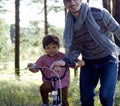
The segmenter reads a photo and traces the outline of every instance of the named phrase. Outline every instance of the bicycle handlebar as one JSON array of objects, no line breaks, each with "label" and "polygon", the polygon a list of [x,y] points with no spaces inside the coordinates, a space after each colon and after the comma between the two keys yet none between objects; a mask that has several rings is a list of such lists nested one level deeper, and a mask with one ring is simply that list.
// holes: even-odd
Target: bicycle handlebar
[{"label": "bicycle handlebar", "polygon": [[[52,69],[47,67],[35,66],[33,67],[29,67],[27,68],[39,69],[41,72],[43,76],[46,80],[56,81],[60,79],[63,79],[65,76],[68,69],[68,67],[64,67],[66,68],[62,76],[58,76],[58,73]],[[43,69],[46,69],[50,71],[55,73],[57,75],[55,76],[47,77],[44,72]]]}]

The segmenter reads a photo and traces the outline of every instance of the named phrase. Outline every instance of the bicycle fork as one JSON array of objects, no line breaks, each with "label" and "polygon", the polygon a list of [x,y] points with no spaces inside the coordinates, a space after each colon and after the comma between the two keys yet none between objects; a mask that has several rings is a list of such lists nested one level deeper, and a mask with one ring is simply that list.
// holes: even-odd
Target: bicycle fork
[{"label": "bicycle fork", "polygon": [[54,91],[52,91],[53,99],[53,106],[62,106],[62,104],[59,96],[58,95],[58,90],[56,88],[56,81],[52,81],[54,82]]}]

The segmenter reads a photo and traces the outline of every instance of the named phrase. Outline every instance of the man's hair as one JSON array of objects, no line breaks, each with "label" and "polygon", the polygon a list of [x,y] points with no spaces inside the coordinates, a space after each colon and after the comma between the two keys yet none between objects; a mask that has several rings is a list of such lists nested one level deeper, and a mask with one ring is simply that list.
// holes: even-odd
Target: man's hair
[{"label": "man's hair", "polygon": [[59,38],[55,35],[51,34],[53,35],[46,35],[43,39],[42,43],[43,45],[44,50],[45,48],[45,47],[49,45],[51,43],[52,43],[58,46],[58,49],[60,45],[60,41]]}]

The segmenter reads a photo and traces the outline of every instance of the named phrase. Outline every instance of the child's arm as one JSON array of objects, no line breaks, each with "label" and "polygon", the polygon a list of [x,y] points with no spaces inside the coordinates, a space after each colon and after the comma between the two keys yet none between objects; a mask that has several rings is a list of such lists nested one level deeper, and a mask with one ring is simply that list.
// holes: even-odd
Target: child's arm
[{"label": "child's arm", "polygon": [[37,64],[32,63],[28,63],[28,66],[26,66],[30,69],[28,70],[34,73],[38,72],[39,70],[38,69],[34,69],[34,66]]}]

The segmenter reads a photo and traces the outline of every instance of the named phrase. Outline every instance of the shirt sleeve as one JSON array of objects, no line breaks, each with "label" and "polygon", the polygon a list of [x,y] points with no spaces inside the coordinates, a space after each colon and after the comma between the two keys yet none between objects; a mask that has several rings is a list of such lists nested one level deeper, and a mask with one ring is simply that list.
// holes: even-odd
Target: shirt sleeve
[{"label": "shirt sleeve", "polygon": [[120,40],[120,25],[118,23],[109,12],[105,9],[103,9],[102,13],[103,21],[105,25],[108,29],[109,30]]},{"label": "shirt sleeve", "polygon": [[[71,64],[75,62],[79,56],[81,52],[80,47],[79,48],[77,44],[75,43],[78,43],[74,40],[73,42],[72,40],[70,47],[68,51],[64,57],[63,60],[64,60],[66,64]],[[80,46],[80,45],[79,44],[79,46]]]}]

